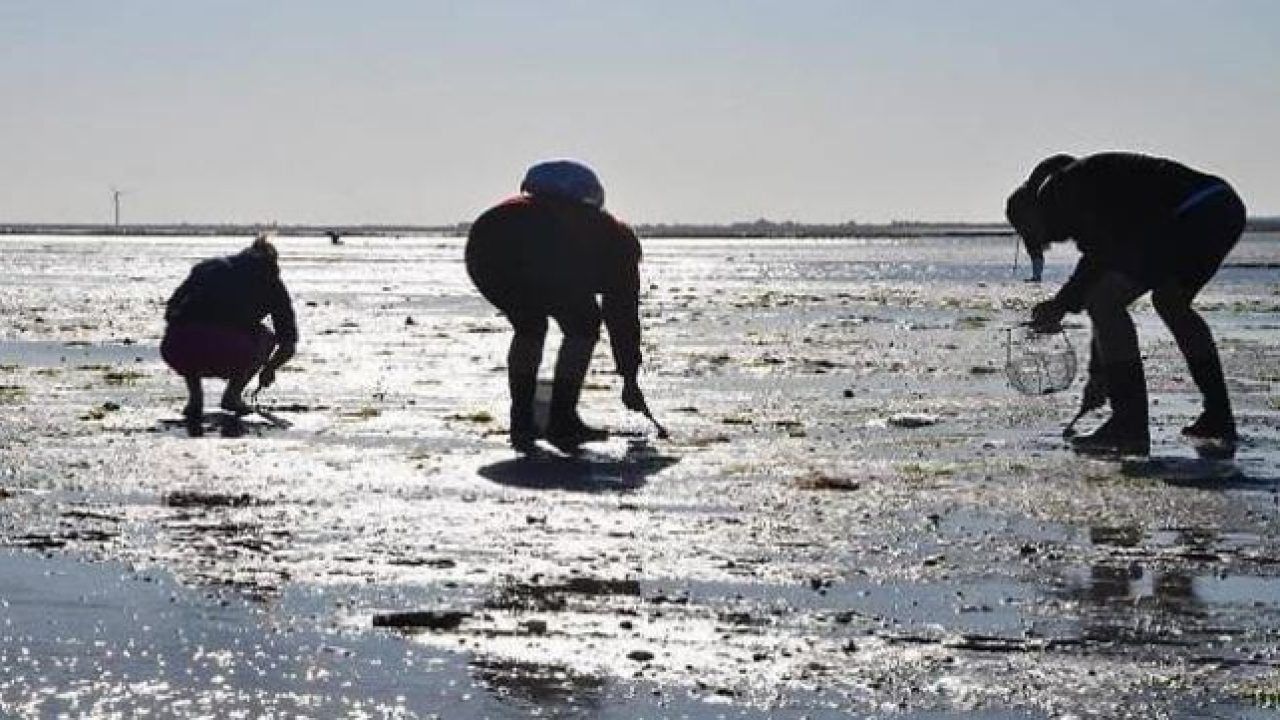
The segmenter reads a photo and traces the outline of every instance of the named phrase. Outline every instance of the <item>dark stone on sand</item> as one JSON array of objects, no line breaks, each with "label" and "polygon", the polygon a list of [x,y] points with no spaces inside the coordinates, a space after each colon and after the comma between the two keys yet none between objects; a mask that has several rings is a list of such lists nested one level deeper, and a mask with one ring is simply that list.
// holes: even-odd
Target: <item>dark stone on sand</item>
[{"label": "dark stone on sand", "polygon": [[246,507],[251,505],[258,504],[253,497],[246,493],[235,495],[228,494],[208,493],[197,491],[176,491],[163,495],[162,504],[169,507],[181,508],[196,507]]},{"label": "dark stone on sand", "polygon": [[400,557],[389,560],[388,563],[392,565],[405,566],[426,566],[439,569],[447,569],[456,567],[457,564],[455,560],[448,558],[414,558]]},{"label": "dark stone on sand", "polygon": [[374,627],[403,628],[401,629],[418,628],[433,630],[453,630],[459,627],[466,618],[470,617],[471,613],[463,611],[449,611],[412,611],[393,613],[375,614],[372,623]]},{"label": "dark stone on sand", "polygon": [[549,629],[546,620],[534,619],[522,622],[520,625],[529,635],[545,635]]},{"label": "dark stone on sand", "polygon": [[646,650],[635,650],[628,653],[627,658],[637,662],[648,662],[654,659],[655,655],[651,652]]}]

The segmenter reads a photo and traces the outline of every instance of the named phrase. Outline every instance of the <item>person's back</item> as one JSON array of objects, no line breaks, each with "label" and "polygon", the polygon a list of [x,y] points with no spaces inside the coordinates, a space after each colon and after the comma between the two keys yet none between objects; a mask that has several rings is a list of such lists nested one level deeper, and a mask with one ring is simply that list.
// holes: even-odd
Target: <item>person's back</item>
[{"label": "person's back", "polygon": [[170,324],[203,324],[248,329],[256,327],[266,316],[271,315],[276,332],[287,341],[292,337],[296,340],[291,302],[276,269],[269,260],[254,253],[242,252],[231,256],[206,260],[195,265],[186,281],[177,289],[167,304],[165,319]]},{"label": "person's back", "polygon": [[1054,174],[1052,181],[1045,183],[1040,192],[1054,242],[1071,237],[1084,249],[1101,249],[1110,244],[1156,244],[1160,239],[1152,236],[1152,230],[1168,224],[1173,219],[1180,204],[1199,189],[1210,185],[1219,179],[1169,159],[1135,153],[1105,152],[1081,158]]}]

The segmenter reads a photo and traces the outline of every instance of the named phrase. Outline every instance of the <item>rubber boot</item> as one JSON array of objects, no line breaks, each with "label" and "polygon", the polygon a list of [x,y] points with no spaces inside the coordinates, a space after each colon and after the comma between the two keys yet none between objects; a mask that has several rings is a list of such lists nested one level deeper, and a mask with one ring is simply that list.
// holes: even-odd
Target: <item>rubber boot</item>
[{"label": "rubber boot", "polygon": [[1150,451],[1150,438],[1148,424],[1147,392],[1141,360],[1108,365],[1104,368],[1108,389],[1108,397],[1113,411],[1111,417],[1092,433],[1073,438],[1071,442],[1073,449],[1083,454],[1116,456],[1121,455],[1133,455],[1146,456]]},{"label": "rubber boot", "polygon": [[535,420],[534,406],[537,381],[536,373],[531,374],[508,371],[508,382],[511,399],[510,416],[510,445],[519,453],[527,454],[536,450],[536,440],[538,433]]},{"label": "rubber boot", "polygon": [[1086,382],[1083,389],[1080,408],[1080,413],[1083,414],[1101,408],[1106,404],[1108,396],[1106,371],[1103,367],[1099,353],[1095,347],[1091,347]]},{"label": "rubber boot", "polygon": [[1219,359],[1216,353],[1208,357],[1189,359],[1188,364],[1193,380],[1203,396],[1203,410],[1197,420],[1183,429],[1182,434],[1189,438],[1216,442],[1233,448],[1238,441],[1238,437],[1232,409]]},{"label": "rubber boot", "polygon": [[570,453],[576,452],[581,444],[608,439],[608,431],[588,427],[578,415],[577,407],[596,340],[589,338],[565,336],[558,355],[553,378],[553,386],[546,437],[549,442],[562,451]]}]

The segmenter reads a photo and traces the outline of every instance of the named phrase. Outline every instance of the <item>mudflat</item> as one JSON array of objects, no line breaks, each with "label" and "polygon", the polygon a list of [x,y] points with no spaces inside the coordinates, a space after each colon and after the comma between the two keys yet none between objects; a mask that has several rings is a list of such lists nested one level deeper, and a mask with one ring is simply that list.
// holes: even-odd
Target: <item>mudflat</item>
[{"label": "mudflat", "polygon": [[[584,418],[618,432],[580,457],[515,458],[504,440],[506,324],[469,288],[459,238],[282,238],[281,266],[299,312],[300,354],[259,401],[289,427],[250,416],[240,437],[187,438],[177,422],[185,390],[157,357],[164,299],[198,258],[237,251],[245,238],[0,237],[0,543],[0,715],[188,716],[840,718],[1272,717],[1280,698],[1280,235],[1249,234],[1198,302],[1217,336],[1244,440],[1235,461],[1202,461],[1177,432],[1197,414],[1197,396],[1170,337],[1144,300],[1135,309],[1152,395],[1152,458],[1110,462],[1073,456],[1059,435],[1077,403],[1080,381],[1063,394],[1020,396],[1003,378],[1005,331],[1067,276],[1074,254],[1050,254],[1045,285],[1025,284],[1012,270],[1009,238],[647,240],[644,265],[645,389],[670,438],[660,441],[646,419],[622,410],[606,344],[599,346],[582,405]],[[1077,349],[1087,348],[1087,325],[1079,317],[1065,329]]]}]

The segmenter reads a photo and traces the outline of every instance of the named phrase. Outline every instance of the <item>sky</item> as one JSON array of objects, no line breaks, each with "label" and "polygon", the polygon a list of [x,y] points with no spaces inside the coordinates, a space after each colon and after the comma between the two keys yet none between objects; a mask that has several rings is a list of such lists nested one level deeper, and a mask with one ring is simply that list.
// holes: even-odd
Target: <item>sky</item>
[{"label": "sky", "polygon": [[1005,196],[1043,155],[1125,149],[1168,156],[1231,179],[1255,215],[1280,214],[1280,3],[1273,0],[619,0],[0,0],[0,222],[110,222],[112,188],[120,189],[122,222],[451,223],[470,219],[515,190],[526,166],[541,159],[572,156],[591,164],[603,179],[611,211],[632,222],[721,222],[762,218],[813,222],[1000,219]]}]

